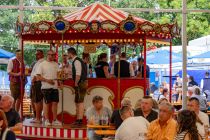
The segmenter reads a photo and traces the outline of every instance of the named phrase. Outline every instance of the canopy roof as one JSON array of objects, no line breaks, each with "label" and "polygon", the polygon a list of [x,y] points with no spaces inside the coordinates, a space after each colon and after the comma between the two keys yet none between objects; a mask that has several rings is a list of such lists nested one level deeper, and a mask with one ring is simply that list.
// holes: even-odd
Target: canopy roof
[{"label": "canopy roof", "polygon": [[[151,52],[147,54],[147,63],[150,64],[169,64],[170,56],[169,58],[170,51],[168,50],[156,50],[158,51]],[[174,52],[170,52],[172,53],[172,63],[181,62],[182,62],[182,56],[179,54]]]},{"label": "canopy roof", "polygon": [[3,64],[7,64],[10,58],[14,57],[16,55],[12,53],[2,49],[0,49],[0,65]]},{"label": "canopy roof", "polygon": [[6,58],[7,59],[11,58],[15,56],[16,55],[12,53],[2,49],[0,49],[0,60],[2,58]]},{"label": "canopy roof", "polygon": [[210,51],[208,51],[199,55],[192,56],[191,59],[196,58],[202,59],[206,58],[210,58]]},{"label": "canopy roof", "polygon": [[[68,21],[81,20],[88,22],[95,21],[101,21],[99,22],[105,21],[107,20],[112,21],[116,23],[119,23],[127,18],[129,14],[126,12],[116,9],[113,8],[105,4],[100,3],[96,2],[88,6],[81,10],[71,13],[68,14],[64,16],[64,19]],[[136,17],[133,17],[135,21],[139,23],[143,23],[143,22],[147,21],[147,20]]]},{"label": "canopy roof", "polygon": [[97,2],[78,11],[68,14],[64,17],[60,16],[52,22],[46,21],[41,21],[37,23],[24,23],[17,22],[16,27],[16,33],[21,36],[24,41],[38,42],[57,43],[94,43],[106,42],[106,43],[129,42],[143,42],[142,39],[147,39],[147,41],[162,43],[163,42],[169,42],[171,38],[179,36],[180,30],[178,27],[177,23],[173,24],[164,24],[162,25],[153,23],[141,18],[135,17],[123,11],[112,8],[105,4],[102,4]]},{"label": "canopy roof", "polygon": [[[151,50],[153,51],[148,51],[146,56],[146,60],[147,64],[153,65],[154,64],[162,65],[169,64],[170,56],[170,51],[168,50]],[[172,54],[172,63],[182,62],[182,58],[181,54],[173,52],[171,52]],[[130,58],[129,61],[131,62],[135,60],[136,62],[138,57],[134,57],[136,58]]]}]

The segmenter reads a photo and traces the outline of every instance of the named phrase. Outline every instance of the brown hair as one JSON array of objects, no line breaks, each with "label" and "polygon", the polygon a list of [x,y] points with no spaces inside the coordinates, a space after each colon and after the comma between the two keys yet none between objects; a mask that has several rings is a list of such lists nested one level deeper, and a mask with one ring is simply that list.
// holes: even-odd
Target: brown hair
[{"label": "brown hair", "polygon": [[92,102],[93,103],[95,103],[99,101],[102,101],[104,99],[100,96],[97,95],[93,97]]},{"label": "brown hair", "polygon": [[107,54],[105,53],[101,53],[100,56],[100,60],[104,58],[107,58]]},{"label": "brown hair", "polygon": [[178,119],[177,121],[179,125],[178,130],[178,134],[182,133],[183,131],[187,131],[190,135],[191,136],[191,140],[199,140],[200,135],[199,135],[196,124],[196,116],[195,112],[187,110],[182,110],[182,111],[178,113]]},{"label": "brown hair", "polygon": [[199,87],[195,87],[194,92],[196,95],[200,95],[201,93],[200,88]]},{"label": "brown hair", "polygon": [[122,106],[120,110],[119,111],[121,118],[122,116],[123,115],[127,112],[131,110],[132,110],[130,106]]},{"label": "brown hair", "polygon": [[168,99],[166,98],[161,98],[158,102],[158,104],[160,104],[165,101],[168,102]]},{"label": "brown hair", "polygon": [[18,49],[14,52],[17,53],[22,52],[20,51],[22,50]]},{"label": "brown hair", "polygon": [[152,99],[153,103],[153,107],[151,108],[155,109],[159,109],[157,101],[154,99]]},{"label": "brown hair", "polygon": [[168,90],[167,88],[164,88],[162,92],[163,95],[165,93],[169,91]]},{"label": "brown hair", "polygon": [[73,55],[77,55],[76,49],[72,47],[68,48],[67,52],[72,54]]},{"label": "brown hair", "polygon": [[3,124],[1,128],[2,128],[3,132],[8,126],[8,124],[6,116],[4,112],[2,111],[4,110],[0,110],[0,120],[3,120]]},{"label": "brown hair", "polygon": [[126,53],[124,52],[121,53],[121,58],[126,58]]},{"label": "brown hair", "polygon": [[88,53],[84,53],[83,51],[82,56],[82,58],[85,59],[86,58],[90,58],[90,54]]}]

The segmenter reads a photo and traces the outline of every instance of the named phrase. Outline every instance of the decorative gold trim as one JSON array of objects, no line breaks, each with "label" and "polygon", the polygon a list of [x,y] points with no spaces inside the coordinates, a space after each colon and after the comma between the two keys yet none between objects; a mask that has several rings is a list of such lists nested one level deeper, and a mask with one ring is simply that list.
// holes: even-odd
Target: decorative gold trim
[{"label": "decorative gold trim", "polygon": [[166,33],[170,33],[170,28],[169,24],[164,24],[162,25],[161,26],[161,30],[162,32],[168,34]]},{"label": "decorative gold trim", "polygon": [[25,23],[23,28],[23,32],[29,32],[30,30],[30,25],[31,27],[30,23]]},{"label": "decorative gold trim", "polygon": [[117,27],[117,24],[111,21],[103,21],[101,24],[101,28],[105,30],[110,31],[117,29],[118,25]]},{"label": "decorative gold trim", "polygon": [[77,21],[73,23],[72,22],[71,26],[74,30],[78,30],[76,31],[81,32],[83,30],[87,29],[88,27],[88,23],[87,23],[83,21]]},{"label": "decorative gold trim", "polygon": [[175,24],[172,26],[171,31],[172,36],[176,37],[179,36],[180,36],[180,30],[178,26],[178,23],[176,21]]},{"label": "decorative gold trim", "polygon": [[[53,21],[53,23],[52,27],[56,32],[60,33],[64,33],[68,30],[70,26],[69,22],[65,20],[62,16],[59,16],[56,18],[57,19]],[[65,28],[62,30],[57,30],[55,26],[55,24],[58,22],[63,22],[65,24]]]},{"label": "decorative gold trim", "polygon": [[159,24],[155,24],[153,27],[153,28],[156,33],[160,33],[161,31],[161,25]]},{"label": "decorative gold trim", "polygon": [[84,52],[87,53],[96,53],[96,51],[97,47],[101,44],[97,43],[95,44],[84,44],[82,45],[86,47],[84,47]]},{"label": "decorative gold trim", "polygon": [[22,25],[19,21],[19,16],[16,22],[16,33],[18,36],[22,34],[23,30],[23,23]]},{"label": "decorative gold trim", "polygon": [[[44,32],[50,29],[51,25],[50,27],[50,24],[45,21],[42,21],[38,23],[37,24],[38,31],[39,30],[41,31]],[[46,27],[41,27],[40,29],[40,26],[44,26]]]},{"label": "decorative gold trim", "polygon": [[158,40],[147,39],[146,42],[149,43],[159,44],[166,45],[170,45],[170,42]]},{"label": "decorative gold trim", "polygon": [[37,27],[36,23],[32,23],[30,27],[30,31],[32,35],[33,34],[36,32],[37,28]]},{"label": "decorative gold trim", "polygon": [[112,95],[113,96],[109,96],[108,99],[108,100],[112,107],[112,111],[114,108],[114,104],[112,100],[116,97],[115,96],[112,90],[107,87],[103,86],[91,86],[93,87],[89,87],[87,90],[87,94],[90,95],[90,91],[96,88],[103,88],[109,91]]},{"label": "decorative gold trim", "polygon": [[142,86],[133,86],[129,88],[127,88],[123,93],[123,97],[122,95],[123,99],[126,94],[126,92],[127,92],[135,88],[139,88],[143,90],[143,97],[144,95],[144,87]]},{"label": "decorative gold trim", "polygon": [[98,21],[91,21],[93,22],[89,23],[90,29],[92,33],[98,33],[99,32],[100,24]]},{"label": "decorative gold trim", "polygon": [[[124,33],[128,34],[132,34],[137,30],[138,26],[137,24],[131,15],[129,15],[126,20],[123,20],[120,24],[120,28]],[[125,30],[124,27],[125,24],[127,23],[130,22],[134,24],[135,26],[134,30],[130,31]]]},{"label": "decorative gold trim", "polygon": [[146,32],[146,33],[154,30],[153,26],[155,26],[149,22],[144,22],[144,23],[139,26],[139,27],[141,30]]}]

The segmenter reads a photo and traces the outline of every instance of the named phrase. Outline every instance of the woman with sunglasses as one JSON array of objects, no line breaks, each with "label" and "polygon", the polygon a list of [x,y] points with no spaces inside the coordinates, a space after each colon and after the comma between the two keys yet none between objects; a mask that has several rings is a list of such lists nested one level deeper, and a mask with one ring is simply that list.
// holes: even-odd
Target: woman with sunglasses
[{"label": "woman with sunglasses", "polygon": [[1,109],[0,112],[0,140],[16,140],[16,136],[15,135],[13,131],[12,133],[12,131],[8,129],[8,125],[7,120],[5,114]]}]

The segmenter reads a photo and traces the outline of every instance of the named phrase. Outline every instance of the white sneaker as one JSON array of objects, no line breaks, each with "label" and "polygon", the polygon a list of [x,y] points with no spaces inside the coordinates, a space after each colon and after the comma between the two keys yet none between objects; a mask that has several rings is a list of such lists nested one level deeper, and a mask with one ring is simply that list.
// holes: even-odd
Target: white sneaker
[{"label": "white sneaker", "polygon": [[51,122],[50,124],[49,120],[45,120],[44,125],[47,126],[51,126]]},{"label": "white sneaker", "polygon": [[57,126],[61,126],[62,125],[61,122],[60,123],[57,119],[53,121],[52,124],[52,125]]}]

